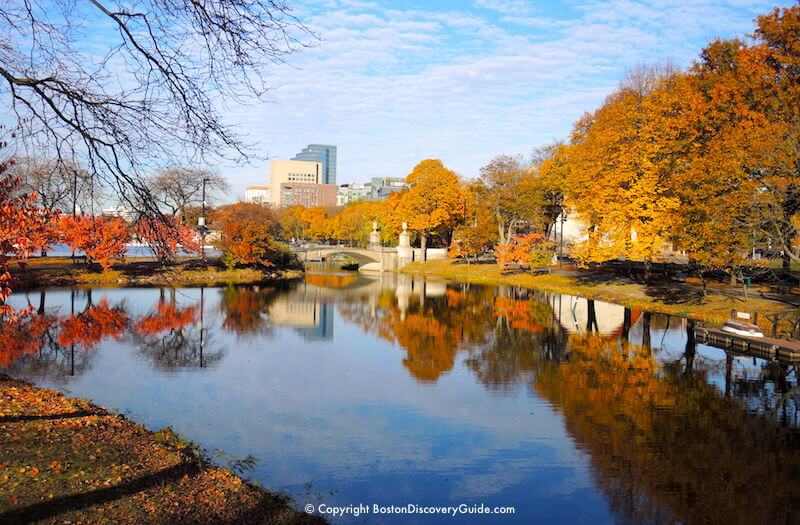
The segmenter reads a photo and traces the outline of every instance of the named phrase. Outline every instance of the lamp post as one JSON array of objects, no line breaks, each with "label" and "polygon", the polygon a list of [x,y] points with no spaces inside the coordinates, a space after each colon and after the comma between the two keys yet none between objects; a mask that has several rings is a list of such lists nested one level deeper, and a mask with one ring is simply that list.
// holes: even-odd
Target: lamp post
[{"label": "lamp post", "polygon": [[204,262],[206,260],[205,249],[206,235],[208,234],[209,230],[206,225],[206,219],[205,215],[206,209],[206,184],[208,180],[207,178],[203,178],[202,183],[202,196],[201,215],[198,219],[198,225],[196,229],[201,237],[201,256]]}]

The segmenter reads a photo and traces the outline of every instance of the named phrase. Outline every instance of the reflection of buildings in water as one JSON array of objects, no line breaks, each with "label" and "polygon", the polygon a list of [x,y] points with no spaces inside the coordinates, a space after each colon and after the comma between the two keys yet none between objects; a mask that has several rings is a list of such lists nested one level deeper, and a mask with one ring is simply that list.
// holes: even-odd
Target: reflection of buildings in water
[{"label": "reflection of buildings in water", "polygon": [[436,281],[426,280],[424,277],[414,276],[406,274],[396,274],[396,278],[394,287],[394,291],[401,314],[401,320],[405,319],[410,305],[412,296],[416,296],[420,306],[424,307],[426,298],[444,297],[447,289],[447,281]]},{"label": "reflection of buildings in water", "polygon": [[269,318],[273,325],[291,327],[305,339],[314,341],[333,340],[333,307],[329,302],[320,300],[318,294],[314,292],[315,287],[302,286],[295,292],[287,294],[277,299],[269,308]]},{"label": "reflection of buildings in water", "polygon": [[[569,333],[576,333],[597,332],[608,335],[614,334],[621,335],[625,322],[625,307],[615,304],[568,295],[552,295],[549,300],[558,321]],[[635,323],[637,319],[632,319],[631,324]]]}]

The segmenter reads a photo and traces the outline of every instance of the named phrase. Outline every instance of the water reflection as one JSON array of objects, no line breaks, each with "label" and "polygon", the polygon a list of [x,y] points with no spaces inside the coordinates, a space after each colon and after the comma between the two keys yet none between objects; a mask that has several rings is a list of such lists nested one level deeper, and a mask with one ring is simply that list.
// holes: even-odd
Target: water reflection
[{"label": "water reflection", "polygon": [[259,458],[252,476],[265,485],[295,493],[302,504],[309,480],[327,503],[433,504],[476,503],[517,506],[517,514],[502,521],[585,521],[720,522],[788,521],[800,508],[797,371],[793,365],[734,354],[696,343],[691,322],[605,303],[514,288],[450,284],[391,274],[370,278],[358,274],[318,273],[296,284],[213,288],[53,289],[12,296],[14,306],[34,305],[36,313],[0,330],[0,366],[4,371],[136,413],[140,420],[154,427],[170,425],[207,448]]}]

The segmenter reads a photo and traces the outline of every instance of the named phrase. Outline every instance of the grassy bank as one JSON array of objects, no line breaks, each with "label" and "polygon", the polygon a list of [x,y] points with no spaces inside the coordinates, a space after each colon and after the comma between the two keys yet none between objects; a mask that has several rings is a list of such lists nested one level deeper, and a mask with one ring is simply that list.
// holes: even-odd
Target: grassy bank
[{"label": "grassy bank", "polygon": [[468,265],[446,260],[413,263],[400,270],[404,273],[438,276],[463,282],[492,285],[507,285],[578,296],[620,304],[631,308],[691,318],[714,324],[722,324],[730,315],[731,309],[735,308],[742,311],[759,312],[761,318],[759,324],[770,331],[773,325],[763,317],[779,315],[785,318],[778,327],[784,332],[788,329],[789,319],[793,320],[800,314],[800,310],[784,302],[758,297],[756,292],[747,298],[726,295],[712,289],[704,297],[701,287],[685,283],[657,283],[646,285],[622,278],[586,271],[573,271],[534,275],[528,273],[502,274],[497,264]]},{"label": "grassy bank", "polygon": [[320,519],[292,510],[287,497],[269,492],[247,483],[232,473],[209,465],[196,450],[168,429],[153,433],[119,415],[114,415],[93,404],[0,376],[0,523],[16,523],[42,520],[51,523],[324,523]]},{"label": "grassy bank", "polygon": [[117,285],[121,286],[136,285],[199,285],[256,283],[273,280],[298,278],[302,275],[300,271],[275,269],[268,271],[249,268],[228,270],[213,260],[208,263],[198,259],[182,259],[166,265],[154,261],[150,258],[131,258],[107,271],[103,271],[96,265],[75,264],[69,257],[46,257],[31,259],[25,264],[12,263],[10,270],[16,280],[15,289],[21,289],[46,286],[60,286],[78,284]]}]

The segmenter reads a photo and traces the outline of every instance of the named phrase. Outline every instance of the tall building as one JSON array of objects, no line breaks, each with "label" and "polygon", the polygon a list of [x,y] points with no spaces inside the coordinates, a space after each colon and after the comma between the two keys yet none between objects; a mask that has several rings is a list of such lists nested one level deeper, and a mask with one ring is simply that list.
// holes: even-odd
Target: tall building
[{"label": "tall building", "polygon": [[269,203],[276,207],[281,207],[299,204],[308,207],[322,206],[331,207],[336,205],[336,196],[337,188],[335,184],[324,184],[322,164],[318,162],[291,160],[272,160],[270,164],[270,184]]},{"label": "tall building", "polygon": [[337,160],[337,146],[333,145],[314,144],[310,144],[290,160],[302,161],[319,162],[322,166],[322,179],[320,183],[325,184],[336,184]]}]

